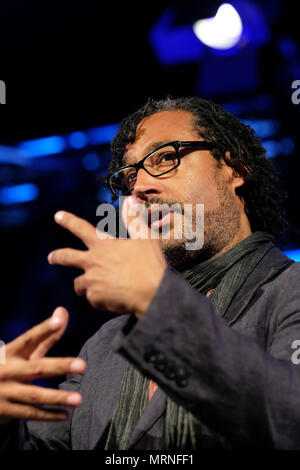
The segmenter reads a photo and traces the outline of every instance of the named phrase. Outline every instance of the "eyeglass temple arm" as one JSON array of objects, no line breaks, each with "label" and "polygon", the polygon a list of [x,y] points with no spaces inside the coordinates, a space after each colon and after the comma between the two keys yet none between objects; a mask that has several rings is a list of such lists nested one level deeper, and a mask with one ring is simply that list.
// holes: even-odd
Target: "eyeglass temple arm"
[{"label": "eyeglass temple arm", "polygon": [[179,141],[175,143],[179,146],[177,147],[186,147],[191,146],[205,149],[209,149],[208,150],[216,147],[216,145],[214,142],[206,141],[187,141],[181,142]]}]

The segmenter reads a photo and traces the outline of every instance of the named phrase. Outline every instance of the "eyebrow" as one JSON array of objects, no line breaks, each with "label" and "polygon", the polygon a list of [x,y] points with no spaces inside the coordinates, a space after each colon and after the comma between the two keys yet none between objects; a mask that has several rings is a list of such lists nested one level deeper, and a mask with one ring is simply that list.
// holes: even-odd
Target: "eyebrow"
[{"label": "eyebrow", "polygon": [[[161,146],[170,142],[171,142],[169,139],[167,140],[157,141],[150,144],[146,147],[144,156],[142,156],[139,160],[143,159],[144,157]],[[130,160],[132,158],[130,154],[126,154],[123,158],[123,165],[127,165],[131,163],[127,161]]]}]

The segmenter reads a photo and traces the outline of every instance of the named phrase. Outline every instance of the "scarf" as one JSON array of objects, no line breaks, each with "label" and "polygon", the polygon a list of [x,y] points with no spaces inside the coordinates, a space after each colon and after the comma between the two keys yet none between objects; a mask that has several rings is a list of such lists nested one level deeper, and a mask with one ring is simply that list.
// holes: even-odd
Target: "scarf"
[{"label": "scarf", "polygon": [[[274,239],[269,233],[257,231],[224,253],[215,258],[201,263],[178,274],[188,281],[190,285],[204,295],[213,290],[209,298],[213,304],[216,312],[219,316],[224,316],[234,298],[250,274],[263,257],[274,245]],[[148,394],[150,379],[142,375],[133,365],[129,364],[122,379],[117,402],[110,426],[104,450],[123,450],[127,449],[133,431],[145,408],[148,401]],[[201,425],[198,419],[190,412],[183,407],[178,405],[171,399],[167,398],[165,421],[165,446],[166,450],[183,449],[195,449],[200,446],[201,438]]]}]

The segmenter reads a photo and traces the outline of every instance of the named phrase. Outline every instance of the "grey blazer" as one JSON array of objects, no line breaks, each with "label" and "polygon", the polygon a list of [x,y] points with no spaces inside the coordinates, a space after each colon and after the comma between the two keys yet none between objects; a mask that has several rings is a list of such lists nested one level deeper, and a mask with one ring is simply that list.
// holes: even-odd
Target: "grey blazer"
[{"label": "grey blazer", "polygon": [[80,354],[87,362],[87,369],[83,376],[75,375],[62,384],[60,388],[79,391],[83,397],[83,404],[71,413],[68,421],[59,423],[16,421],[0,428],[0,444],[2,449],[103,449],[116,401],[121,380],[129,360],[135,364],[138,369],[158,383],[159,387],[148,404],[135,429],[129,445],[130,449],[164,450],[164,420],[166,397],[170,396],[177,403],[183,405],[199,418],[203,426],[203,437],[201,448],[231,448],[300,449],[300,366],[292,363],[293,342],[300,339],[300,263],[295,263],[273,247],[259,263],[233,300],[224,318],[217,316],[210,300],[189,286],[187,282],[168,269],[149,307],[140,319],[126,315],[107,322],[83,347]]}]

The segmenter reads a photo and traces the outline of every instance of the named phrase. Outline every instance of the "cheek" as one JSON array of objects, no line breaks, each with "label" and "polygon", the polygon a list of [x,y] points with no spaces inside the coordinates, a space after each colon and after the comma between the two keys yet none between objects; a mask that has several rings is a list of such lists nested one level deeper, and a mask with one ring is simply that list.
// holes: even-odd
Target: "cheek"
[{"label": "cheek", "polygon": [[210,209],[208,210],[219,208],[219,194],[217,185],[215,179],[210,177],[205,178],[199,177],[201,176],[195,177],[194,173],[190,173],[186,176],[184,184],[182,182],[181,200],[183,202],[196,204],[197,203],[204,204],[205,210]]}]

